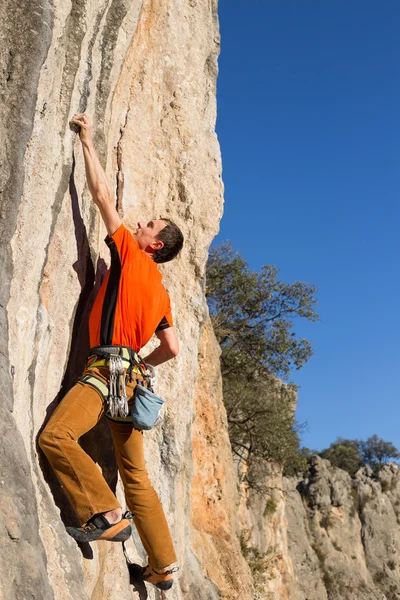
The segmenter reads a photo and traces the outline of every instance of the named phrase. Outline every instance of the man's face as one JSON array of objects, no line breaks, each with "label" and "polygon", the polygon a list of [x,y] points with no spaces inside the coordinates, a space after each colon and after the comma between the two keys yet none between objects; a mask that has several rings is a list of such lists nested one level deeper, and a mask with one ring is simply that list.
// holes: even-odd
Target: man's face
[{"label": "man's face", "polygon": [[141,250],[145,250],[150,246],[153,251],[154,251],[163,247],[163,243],[155,238],[166,225],[166,222],[162,220],[152,220],[148,222],[144,221],[138,221],[136,231],[133,231],[133,235],[137,241]]}]

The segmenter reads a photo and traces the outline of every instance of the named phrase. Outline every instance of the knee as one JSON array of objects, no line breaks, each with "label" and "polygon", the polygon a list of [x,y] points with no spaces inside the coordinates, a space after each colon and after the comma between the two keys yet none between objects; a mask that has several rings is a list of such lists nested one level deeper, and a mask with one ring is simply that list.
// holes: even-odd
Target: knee
[{"label": "knee", "polygon": [[54,437],[52,432],[50,432],[46,429],[44,429],[40,435],[38,441],[39,446],[44,453],[47,454],[47,453],[54,445]]},{"label": "knee", "polygon": [[39,437],[38,442],[39,446],[43,452],[47,455],[53,453],[55,449],[59,447],[60,443],[62,444],[63,440],[68,438],[68,435],[63,435],[62,431],[56,431],[53,429],[45,428]]},{"label": "knee", "polygon": [[136,469],[126,472],[125,473],[125,488],[132,492],[144,492],[148,491],[153,492],[154,490],[146,469]]}]

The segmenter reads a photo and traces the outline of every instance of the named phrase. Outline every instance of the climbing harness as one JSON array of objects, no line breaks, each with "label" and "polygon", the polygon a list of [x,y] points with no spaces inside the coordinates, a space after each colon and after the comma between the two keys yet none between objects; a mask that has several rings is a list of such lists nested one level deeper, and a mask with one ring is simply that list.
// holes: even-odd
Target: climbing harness
[{"label": "climbing harness", "polygon": [[87,362],[86,369],[97,367],[108,367],[109,371],[109,378],[108,385],[101,377],[91,373],[85,373],[78,379],[83,383],[90,385],[99,391],[108,409],[107,413],[111,418],[116,419],[126,420],[129,414],[128,401],[128,397],[126,391],[126,384],[128,380],[132,381],[133,373],[140,376],[143,381],[150,381],[150,376],[147,372],[145,364],[141,358],[133,349],[123,346],[98,346],[91,349]]},{"label": "climbing harness", "polygon": [[[131,422],[136,430],[148,430],[162,422],[159,414],[165,400],[153,392],[152,386],[155,379],[155,369],[151,365],[147,365],[135,351],[128,347],[122,346],[98,346],[91,349],[86,368],[105,367],[109,369],[109,379],[96,373],[86,372],[78,379],[83,383],[90,385],[100,393],[107,407],[106,415],[109,419],[120,422]],[[126,383],[133,380],[136,375],[136,385],[134,393],[134,400],[130,416],[129,414],[128,397],[126,391]]]}]

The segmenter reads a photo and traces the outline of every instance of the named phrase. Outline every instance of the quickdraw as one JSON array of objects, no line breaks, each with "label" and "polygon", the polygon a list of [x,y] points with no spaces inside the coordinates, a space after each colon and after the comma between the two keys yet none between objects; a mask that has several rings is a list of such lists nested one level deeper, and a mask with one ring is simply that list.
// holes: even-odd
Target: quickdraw
[{"label": "quickdraw", "polygon": [[128,401],[126,392],[123,361],[120,356],[111,355],[109,361],[110,376],[109,385],[108,407],[111,417],[120,417],[125,418],[128,414]]}]

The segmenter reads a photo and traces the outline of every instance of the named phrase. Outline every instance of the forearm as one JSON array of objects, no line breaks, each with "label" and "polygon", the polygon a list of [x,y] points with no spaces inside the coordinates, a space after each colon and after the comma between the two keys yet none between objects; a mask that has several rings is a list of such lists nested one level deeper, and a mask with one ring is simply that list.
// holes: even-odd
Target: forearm
[{"label": "forearm", "polygon": [[177,355],[169,347],[161,344],[146,357],[144,359],[145,362],[150,364],[155,367],[175,357]]},{"label": "forearm", "polygon": [[85,163],[86,175],[88,186],[94,201],[98,207],[107,230],[108,235],[112,236],[122,223],[116,208],[113,196],[111,193],[106,175],[101,165],[95,149],[92,138],[92,127],[89,117],[84,114],[75,114],[71,120],[71,125],[79,126],[79,134],[83,149]]},{"label": "forearm", "polygon": [[82,145],[85,163],[86,177],[89,189],[94,200],[95,204],[113,202],[107,178],[103,168],[100,162],[92,140],[87,141],[82,141]]}]

